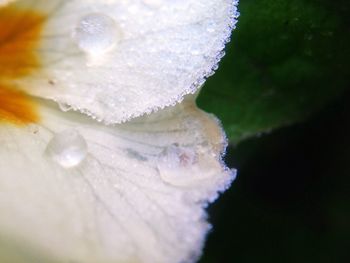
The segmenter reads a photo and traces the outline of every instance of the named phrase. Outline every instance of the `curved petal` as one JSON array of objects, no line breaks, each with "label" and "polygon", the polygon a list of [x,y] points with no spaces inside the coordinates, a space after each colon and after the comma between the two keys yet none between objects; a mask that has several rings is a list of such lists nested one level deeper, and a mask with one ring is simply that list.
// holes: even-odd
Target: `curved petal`
[{"label": "curved petal", "polygon": [[59,262],[125,262],[168,263],[192,262],[200,255],[205,236],[210,226],[206,221],[205,206],[217,197],[218,192],[225,190],[234,177],[234,173],[226,169],[220,160],[226,142],[217,120],[212,116],[198,110],[191,98],[176,106],[166,109],[145,117],[137,118],[130,122],[112,127],[107,127],[94,122],[80,114],[72,112],[63,113],[53,105],[39,100],[41,120],[38,124],[32,124],[24,127],[10,124],[0,124],[0,244],[4,236],[23,241],[47,253]]},{"label": "curved petal", "polygon": [[[220,58],[225,44],[235,23],[237,1],[229,0],[108,0],[74,0],[70,1],[58,0],[18,0],[7,7],[23,14],[16,19],[12,14],[11,25],[8,29],[12,35],[25,34],[39,24],[28,24],[26,16],[32,12],[42,15],[40,40],[35,47],[30,47],[31,53],[37,57],[37,63],[17,62],[15,66],[35,69],[28,74],[6,80],[11,86],[16,85],[35,96],[52,99],[72,108],[88,114],[107,123],[119,123],[181,101],[185,94],[194,93],[215,68]],[[25,41],[28,45],[33,44],[35,35],[28,35]],[[29,48],[17,47],[15,54],[21,53]],[[2,42],[12,42],[13,38],[4,38]]]}]

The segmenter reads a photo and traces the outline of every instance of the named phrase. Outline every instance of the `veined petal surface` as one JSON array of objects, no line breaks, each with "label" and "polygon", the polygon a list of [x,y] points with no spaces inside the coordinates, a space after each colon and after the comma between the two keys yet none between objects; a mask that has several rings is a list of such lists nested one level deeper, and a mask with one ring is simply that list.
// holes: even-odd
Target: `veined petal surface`
[{"label": "veined petal surface", "polygon": [[[18,0],[5,6],[23,13],[23,18],[18,18],[9,29],[10,35],[24,34],[34,26],[26,25],[26,13],[36,12],[44,17],[38,44],[30,51],[37,57],[38,63],[18,63],[18,66],[35,69],[29,74],[1,81],[22,89],[27,93],[43,98],[48,98],[90,115],[107,123],[120,123],[181,101],[185,94],[194,93],[203,83],[206,77],[212,73],[223,54],[222,51],[235,23],[237,0],[84,0]],[[8,37],[1,40],[2,45],[11,42],[14,38]],[[15,52],[23,52],[23,46]]]},{"label": "veined petal surface", "polygon": [[[55,262],[115,263],[174,263],[195,262],[201,252],[205,236],[210,227],[206,220],[205,206],[217,197],[218,192],[225,190],[235,175],[220,162],[226,142],[221,129],[216,119],[196,108],[192,97],[177,105],[127,123],[108,127],[93,121],[77,112],[61,112],[56,105],[37,99],[41,118],[39,122],[24,126],[8,123],[0,123],[0,244],[6,244],[7,237],[11,237],[11,242],[18,240],[44,253]],[[26,256],[24,262],[39,262]]]}]

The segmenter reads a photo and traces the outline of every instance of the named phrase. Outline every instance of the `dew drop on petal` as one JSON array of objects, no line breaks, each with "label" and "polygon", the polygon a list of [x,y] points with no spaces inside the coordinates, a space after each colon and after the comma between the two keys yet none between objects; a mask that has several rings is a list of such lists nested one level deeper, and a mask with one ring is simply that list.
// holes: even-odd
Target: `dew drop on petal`
[{"label": "dew drop on petal", "polygon": [[197,166],[197,153],[193,149],[179,146],[174,144],[169,146],[162,151],[159,155],[157,159],[157,167],[160,175],[163,180],[169,183],[179,185],[186,181],[190,177],[188,173],[192,173]]},{"label": "dew drop on petal", "polygon": [[80,49],[89,54],[94,56],[96,55],[100,55],[113,49],[117,45],[121,38],[121,32],[117,24],[113,18],[104,14],[100,13],[93,13],[85,16],[81,19],[76,27],[73,32],[73,37]]},{"label": "dew drop on petal", "polygon": [[214,23],[209,23],[207,26],[207,32],[212,33],[214,33],[216,29],[216,24]]},{"label": "dew drop on petal", "polygon": [[86,158],[87,154],[87,144],[85,140],[81,134],[77,131],[73,129],[69,129],[59,133],[55,134],[48,144],[46,149],[46,153],[49,157],[60,165],[65,168],[69,168],[74,167],[78,165]]},{"label": "dew drop on petal", "polygon": [[161,153],[159,157],[160,161],[162,161],[167,167],[172,168],[185,167],[189,166],[194,163],[195,159],[195,152],[187,148],[178,146],[176,143],[165,148]]},{"label": "dew drop on petal", "polygon": [[61,103],[58,103],[60,110],[64,111],[65,112],[72,110],[72,106],[68,105],[70,104],[63,103],[59,102]]}]

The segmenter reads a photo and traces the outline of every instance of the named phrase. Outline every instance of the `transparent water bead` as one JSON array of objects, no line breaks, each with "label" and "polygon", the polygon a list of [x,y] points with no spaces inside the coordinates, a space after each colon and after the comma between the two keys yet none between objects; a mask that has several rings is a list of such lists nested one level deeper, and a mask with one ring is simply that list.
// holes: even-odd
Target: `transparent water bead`
[{"label": "transparent water bead", "polygon": [[58,103],[58,105],[60,109],[61,110],[65,112],[72,110],[72,106],[68,105],[70,104],[62,103]]},{"label": "transparent water bead", "polygon": [[100,13],[93,13],[85,16],[80,20],[78,24],[73,33],[73,37],[80,49],[84,51],[93,56],[102,54],[111,50],[117,45],[121,38],[121,32],[119,28],[114,19],[104,14]]},{"label": "transparent water bead", "polygon": [[160,175],[163,180],[168,183],[175,185],[181,185],[186,183],[193,178],[192,173],[193,175],[194,170],[198,168],[198,158],[197,154],[193,149],[179,146],[175,144],[164,149],[159,155],[157,159],[157,167]]},{"label": "transparent water bead", "polygon": [[74,167],[78,165],[86,158],[87,154],[87,144],[85,140],[81,134],[77,130],[71,129],[55,134],[54,136],[48,144],[46,150],[46,154],[53,160],[62,166],[66,168],[70,168]]}]

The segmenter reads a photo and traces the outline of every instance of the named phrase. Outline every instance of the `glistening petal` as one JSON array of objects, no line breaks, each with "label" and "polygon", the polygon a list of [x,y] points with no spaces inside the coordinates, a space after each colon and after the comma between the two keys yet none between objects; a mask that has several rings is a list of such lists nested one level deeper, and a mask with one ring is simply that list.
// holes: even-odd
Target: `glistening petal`
[{"label": "glistening petal", "polygon": [[[66,105],[71,105],[73,109],[82,111],[108,123],[119,123],[173,104],[181,100],[185,94],[192,93],[203,83],[205,78],[212,73],[223,54],[222,51],[235,23],[236,9],[236,0],[109,0],[100,1],[88,0],[74,0],[70,1],[60,0],[18,0],[6,7],[23,14],[13,19],[11,25],[8,29],[12,35],[24,34],[37,25],[27,25],[26,15],[35,12],[43,17],[39,44],[28,48],[19,47],[14,53],[18,54],[29,49],[36,56],[40,63],[16,63],[16,66],[35,69],[29,74],[6,80],[13,86],[17,86],[36,96],[52,99]],[[0,42],[11,46],[12,38],[3,38]],[[26,39],[26,43],[30,44],[36,41],[30,34]]]},{"label": "glistening petal", "polygon": [[225,146],[225,139],[216,119],[196,108],[192,98],[178,105],[141,118],[136,119],[129,123],[108,127],[96,123],[77,113],[63,113],[53,105],[40,101],[41,122],[24,127],[5,123],[0,125],[0,237],[10,237],[14,240],[19,240],[46,253],[59,262],[84,262],[88,263],[121,262],[172,263],[194,262],[200,254],[205,236],[210,226],[206,220],[205,205],[216,198],[218,193],[226,188],[233,178],[233,173],[225,168],[221,161],[221,154]]}]

